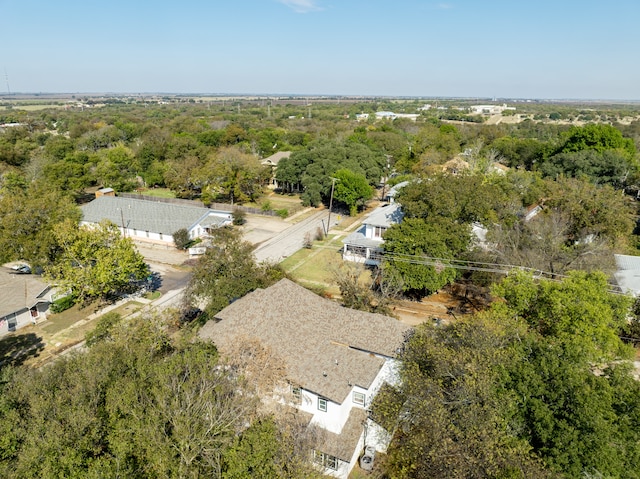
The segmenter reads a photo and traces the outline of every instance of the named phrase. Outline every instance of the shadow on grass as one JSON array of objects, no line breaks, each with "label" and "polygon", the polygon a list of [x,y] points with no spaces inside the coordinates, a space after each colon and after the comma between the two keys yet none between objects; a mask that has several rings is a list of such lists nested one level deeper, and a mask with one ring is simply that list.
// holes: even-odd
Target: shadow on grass
[{"label": "shadow on grass", "polygon": [[19,366],[29,359],[38,356],[45,346],[42,338],[34,333],[28,333],[26,334],[19,334],[10,336],[0,339],[0,369],[10,365],[13,366]]}]

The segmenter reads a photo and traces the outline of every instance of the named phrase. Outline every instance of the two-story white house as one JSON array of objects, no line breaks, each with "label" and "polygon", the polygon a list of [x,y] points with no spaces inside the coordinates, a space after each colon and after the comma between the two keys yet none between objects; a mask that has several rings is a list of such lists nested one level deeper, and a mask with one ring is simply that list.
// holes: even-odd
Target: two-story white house
[{"label": "two-story white house", "polygon": [[361,227],[356,231],[343,239],[343,260],[358,262],[368,265],[379,265],[382,253],[383,235],[390,226],[401,222],[403,214],[399,204],[395,203],[391,203],[377,208],[365,218]]},{"label": "two-story white house", "polygon": [[280,358],[286,371],[287,384],[281,387],[290,393],[281,395],[279,400],[297,408],[309,418],[309,425],[316,427],[323,432],[310,452],[311,458],[325,474],[346,479],[366,446],[385,452],[390,440],[389,434],[369,417],[368,410],[376,393],[384,383],[394,384],[398,380],[396,355],[410,327],[390,317],[349,309],[313,293],[287,279],[283,279],[269,288],[257,290],[236,301],[221,311],[199,331],[201,339],[212,340],[223,354],[241,340],[257,340]]}]

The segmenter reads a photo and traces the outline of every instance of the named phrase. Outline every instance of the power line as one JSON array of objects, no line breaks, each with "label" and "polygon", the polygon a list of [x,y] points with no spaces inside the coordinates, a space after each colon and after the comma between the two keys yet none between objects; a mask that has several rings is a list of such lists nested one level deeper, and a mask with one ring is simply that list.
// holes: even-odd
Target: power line
[{"label": "power line", "polygon": [[[438,268],[450,268],[471,271],[489,272],[507,275],[514,270],[529,272],[537,279],[543,278],[549,280],[559,282],[569,277],[567,275],[554,273],[549,272],[533,268],[516,265],[496,263],[492,263],[472,261],[432,257],[425,255],[412,255],[406,254],[385,252],[380,257],[387,260],[416,264],[431,266]],[[627,295],[619,290],[609,289],[608,292],[612,294]]]}]

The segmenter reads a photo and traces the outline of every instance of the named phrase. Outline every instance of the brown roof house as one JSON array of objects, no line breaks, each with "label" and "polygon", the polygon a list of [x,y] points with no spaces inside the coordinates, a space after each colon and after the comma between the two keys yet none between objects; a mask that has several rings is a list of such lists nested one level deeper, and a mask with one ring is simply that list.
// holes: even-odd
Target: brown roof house
[{"label": "brown roof house", "polygon": [[4,267],[0,267],[0,337],[24,326],[46,319],[46,313],[53,300],[53,291],[38,275],[30,274],[23,274],[6,264]]},{"label": "brown roof house", "polygon": [[388,433],[368,417],[368,410],[375,395],[384,383],[394,384],[398,381],[396,355],[410,327],[390,317],[345,308],[330,300],[322,298],[286,278],[266,289],[259,289],[234,302],[220,312],[200,330],[200,337],[214,342],[222,353],[233,348],[235,342],[242,339],[257,340],[281,358],[287,377],[286,394],[276,395],[280,403],[288,403],[310,418],[309,424],[325,432],[314,447],[313,460],[324,473],[339,478],[347,478],[365,447],[385,451],[390,438]]}]

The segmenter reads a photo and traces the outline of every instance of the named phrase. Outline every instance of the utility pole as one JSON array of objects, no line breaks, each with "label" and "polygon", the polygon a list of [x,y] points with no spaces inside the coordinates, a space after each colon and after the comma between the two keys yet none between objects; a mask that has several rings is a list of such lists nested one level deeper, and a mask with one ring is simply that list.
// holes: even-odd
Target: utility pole
[{"label": "utility pole", "polygon": [[327,236],[330,228],[330,221],[331,217],[332,205],[334,191],[335,183],[337,179],[338,178],[331,177],[332,183],[331,193],[330,198],[329,212],[326,230],[325,236]]},{"label": "utility pole", "polygon": [[123,237],[126,238],[127,236],[126,232],[124,219],[123,212],[122,208],[118,208],[120,211],[121,215],[122,229],[123,233]]}]

